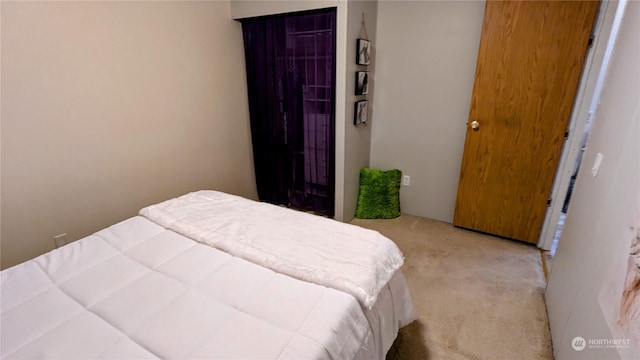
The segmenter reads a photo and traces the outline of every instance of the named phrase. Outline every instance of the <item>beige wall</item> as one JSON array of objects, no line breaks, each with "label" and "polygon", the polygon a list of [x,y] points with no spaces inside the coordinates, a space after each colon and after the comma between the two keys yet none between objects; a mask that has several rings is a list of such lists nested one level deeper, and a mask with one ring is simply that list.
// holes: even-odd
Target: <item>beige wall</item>
[{"label": "beige wall", "polygon": [[[606,320],[609,309],[614,323],[617,318],[613,312],[620,302],[621,290],[615,286],[616,282],[621,282],[625,274],[631,242],[640,224],[640,141],[640,65],[640,43],[637,35],[640,31],[640,2],[629,1],[619,30],[598,106],[593,116],[593,124],[578,176],[546,291],[546,299],[556,359],[575,359],[578,355],[582,359],[637,359],[637,353],[630,349],[597,349],[587,348],[578,353],[570,347],[572,339],[577,336],[588,339],[629,339],[628,335],[612,332]],[[598,152],[604,155],[597,178],[593,176],[591,170]]]},{"label": "beige wall", "polygon": [[75,240],[135,214],[141,207],[191,191],[206,188],[220,190],[256,198],[251,151],[241,26],[230,18],[229,2],[137,2],[2,2],[1,26],[2,96],[1,174],[2,196],[2,268],[8,267],[54,248],[53,236],[66,232],[68,240]]},{"label": "beige wall", "polygon": [[448,222],[452,221],[467,121],[484,10],[484,1],[380,1],[378,8],[378,34],[376,48],[376,93],[374,109],[371,157],[371,167],[383,169],[398,168],[411,177],[411,185],[401,187],[401,208],[403,212]]}]

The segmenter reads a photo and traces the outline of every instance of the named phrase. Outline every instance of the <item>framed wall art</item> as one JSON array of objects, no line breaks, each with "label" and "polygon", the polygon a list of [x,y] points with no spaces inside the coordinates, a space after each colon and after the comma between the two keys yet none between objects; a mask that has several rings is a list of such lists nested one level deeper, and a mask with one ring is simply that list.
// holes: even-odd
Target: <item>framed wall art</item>
[{"label": "framed wall art", "polygon": [[354,125],[357,125],[362,123],[366,123],[368,118],[368,101],[366,100],[361,100],[363,101],[358,101],[355,103],[354,116]]},{"label": "framed wall art", "polygon": [[356,86],[355,87],[355,95],[365,95],[369,93],[369,72],[367,71],[357,71],[356,73],[355,82]]},{"label": "framed wall art", "polygon": [[358,65],[370,65],[371,55],[371,42],[365,39],[357,39],[357,53],[356,57]]}]

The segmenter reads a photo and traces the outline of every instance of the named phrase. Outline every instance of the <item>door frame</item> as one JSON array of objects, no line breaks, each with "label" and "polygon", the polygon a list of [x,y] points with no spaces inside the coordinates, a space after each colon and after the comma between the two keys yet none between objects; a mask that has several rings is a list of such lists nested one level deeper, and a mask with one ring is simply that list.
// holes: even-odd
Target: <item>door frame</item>
[{"label": "door frame", "polygon": [[[546,213],[537,247],[548,251],[552,245],[562,210],[566,193],[573,173],[574,167],[581,150],[580,145],[583,134],[583,130],[588,119],[592,103],[595,99],[597,85],[601,72],[605,58],[613,32],[616,15],[620,7],[625,5],[623,1],[614,1],[602,0],[594,25],[592,46],[588,51],[575,100],[573,105],[568,128],[569,135],[565,141],[556,173],[550,196],[551,201]],[[586,167],[581,167],[584,172]]]}]

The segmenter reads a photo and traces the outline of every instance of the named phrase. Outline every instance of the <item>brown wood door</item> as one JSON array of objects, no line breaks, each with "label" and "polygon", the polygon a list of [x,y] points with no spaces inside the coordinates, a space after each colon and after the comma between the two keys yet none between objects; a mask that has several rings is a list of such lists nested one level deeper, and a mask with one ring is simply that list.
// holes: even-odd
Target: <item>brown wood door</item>
[{"label": "brown wood door", "polygon": [[[598,1],[488,1],[486,5],[457,196],[453,225],[531,243],[537,243],[546,211],[547,204],[584,62],[592,27],[599,5]],[[476,130],[471,127],[474,120],[479,124]]]}]

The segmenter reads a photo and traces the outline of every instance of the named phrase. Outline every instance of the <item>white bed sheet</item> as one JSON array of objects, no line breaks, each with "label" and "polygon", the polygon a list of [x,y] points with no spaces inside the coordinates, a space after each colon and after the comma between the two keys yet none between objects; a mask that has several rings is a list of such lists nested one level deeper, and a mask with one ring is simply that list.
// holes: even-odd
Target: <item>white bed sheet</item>
[{"label": "white bed sheet", "polygon": [[166,358],[251,359],[382,359],[395,338],[398,329],[416,319],[404,278],[399,271],[381,292],[372,310],[364,310],[354,297],[343,292],[288,277],[197,242],[162,227],[142,217],[134,217],[100,232],[2,272],[0,290],[0,356],[4,359],[47,358]]}]

